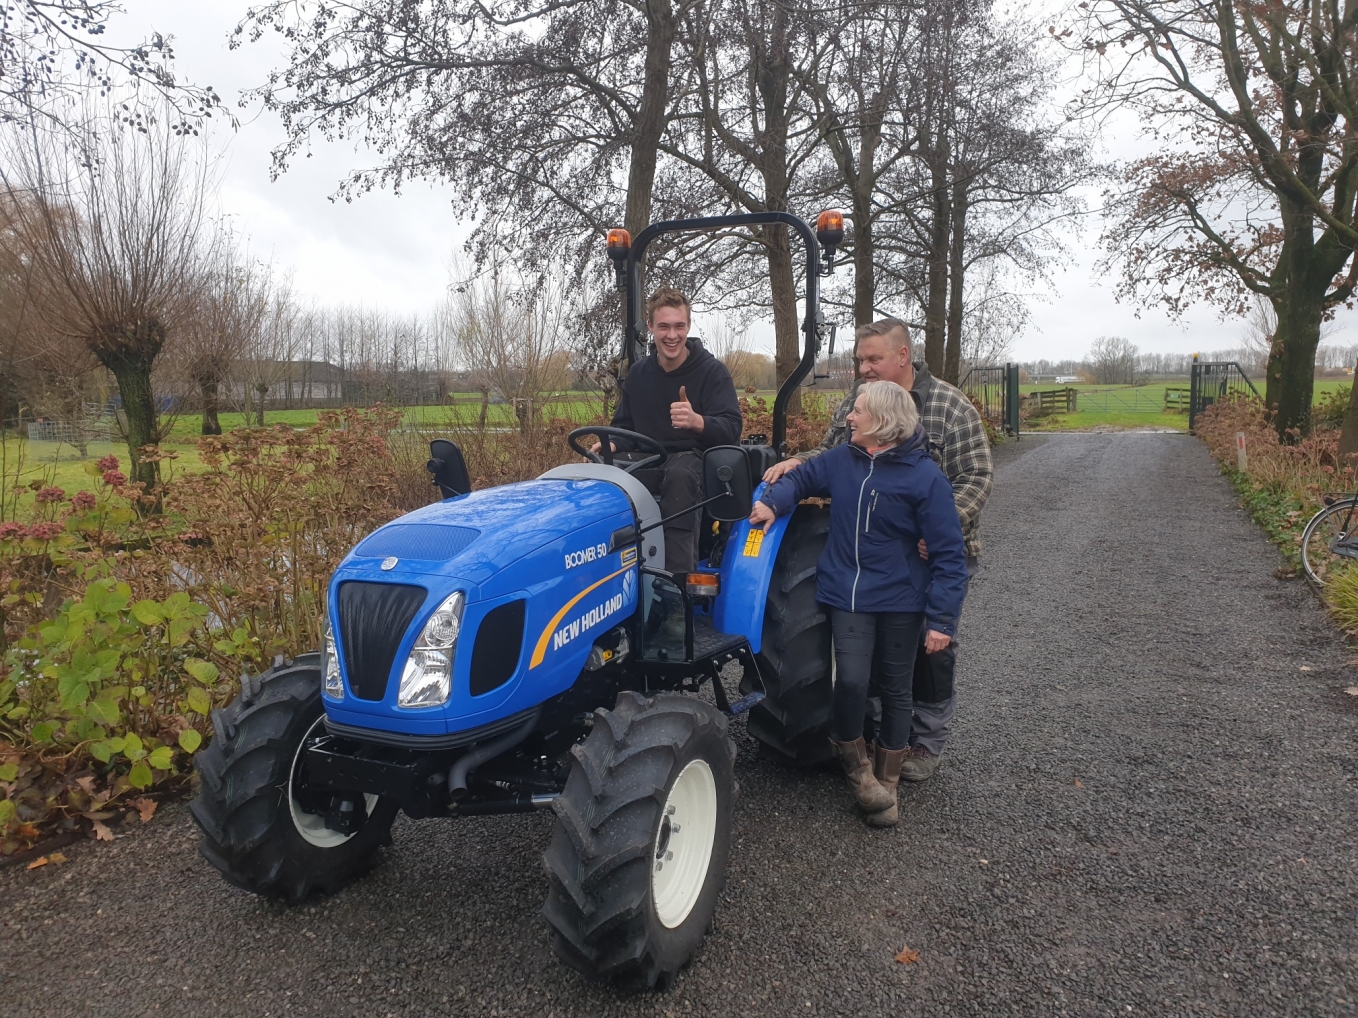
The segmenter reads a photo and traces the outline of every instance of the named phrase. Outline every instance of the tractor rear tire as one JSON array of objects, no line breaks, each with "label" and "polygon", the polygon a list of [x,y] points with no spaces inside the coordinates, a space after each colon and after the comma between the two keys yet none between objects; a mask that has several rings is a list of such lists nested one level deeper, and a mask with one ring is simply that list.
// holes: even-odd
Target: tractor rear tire
[{"label": "tractor rear tire", "polygon": [[781,541],[770,580],[757,665],[767,696],[750,710],[746,730],[759,742],[765,755],[779,762],[805,768],[825,765],[832,759],[830,736],[833,695],[831,625],[827,612],[817,603],[815,591],[817,565],[829,532],[829,507],[804,504],[798,506]]},{"label": "tractor rear tire", "polygon": [[348,835],[329,829],[306,790],[303,744],[323,732],[320,655],[306,655],[254,677],[243,678],[241,694],[225,708],[213,711],[214,739],[195,761],[201,788],[189,811],[204,833],[199,852],[233,885],[269,897],[299,902],[314,892],[333,893],[370,869],[381,846],[390,844],[390,830],[398,805],[374,796],[365,796],[366,818],[356,832]]},{"label": "tractor rear tire", "polygon": [[591,734],[571,750],[574,758],[566,786],[554,805],[557,818],[544,862],[550,885],[543,915],[554,930],[554,951],[560,959],[589,978],[635,989],[666,988],[692,957],[708,929],[722,887],[731,843],[735,745],[727,736],[727,718],[703,700],[676,694],[645,695],[625,690],[612,711],[597,709]]}]

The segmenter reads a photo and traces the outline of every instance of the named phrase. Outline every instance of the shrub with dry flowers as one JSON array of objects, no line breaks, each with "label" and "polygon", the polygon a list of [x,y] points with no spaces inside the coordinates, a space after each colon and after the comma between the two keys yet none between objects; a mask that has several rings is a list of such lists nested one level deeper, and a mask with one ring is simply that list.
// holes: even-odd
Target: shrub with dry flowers
[{"label": "shrub with dry flowers", "polygon": [[[1323,507],[1323,494],[1354,491],[1358,486],[1354,465],[1342,466],[1337,457],[1339,430],[1318,426],[1308,435],[1289,433],[1289,441],[1280,441],[1260,400],[1233,397],[1207,408],[1195,421],[1195,434],[1204,441],[1226,475],[1232,479],[1256,523],[1267,533],[1293,565],[1298,568],[1302,533],[1311,517]],[[1326,586],[1322,593],[1333,618],[1347,632],[1358,635],[1358,580],[1346,574]],[[1236,435],[1245,435],[1246,470],[1239,471],[1236,450]]]}]

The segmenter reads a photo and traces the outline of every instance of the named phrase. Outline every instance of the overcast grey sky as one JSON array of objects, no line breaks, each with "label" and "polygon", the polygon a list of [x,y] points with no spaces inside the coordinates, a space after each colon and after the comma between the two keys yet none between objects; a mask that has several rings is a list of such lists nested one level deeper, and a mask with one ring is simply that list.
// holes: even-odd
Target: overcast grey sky
[{"label": "overcast grey sky", "polygon": [[[465,234],[448,193],[416,183],[397,196],[373,192],[349,204],[329,200],[339,178],[353,167],[366,164],[367,154],[351,145],[315,143],[310,158],[298,160],[276,183],[269,180],[270,150],[284,139],[277,119],[256,109],[238,109],[239,131],[218,131],[225,152],[220,203],[256,251],[292,272],[296,292],[324,303],[361,303],[403,313],[428,311],[443,294],[454,251]],[[1051,288],[1032,301],[1032,321],[1013,346],[1017,359],[1081,357],[1098,334],[1123,335],[1146,351],[1183,352],[1238,346],[1241,324],[1220,321],[1212,309],[1200,306],[1177,325],[1156,309],[1142,311],[1113,301],[1111,280],[1096,278],[1098,220],[1094,219],[1072,238],[1072,264],[1056,273]],[[281,65],[282,51],[272,37],[230,52],[227,37],[249,4],[235,0],[126,0],[126,15],[116,18],[108,34],[118,39],[141,39],[154,30],[174,36],[178,74],[214,87],[234,107],[242,91],[262,82],[271,66]],[[1133,129],[1107,140],[1118,155],[1135,154],[1140,143]],[[1329,342],[1358,342],[1346,320]],[[771,347],[770,329],[754,329],[753,345]]]}]

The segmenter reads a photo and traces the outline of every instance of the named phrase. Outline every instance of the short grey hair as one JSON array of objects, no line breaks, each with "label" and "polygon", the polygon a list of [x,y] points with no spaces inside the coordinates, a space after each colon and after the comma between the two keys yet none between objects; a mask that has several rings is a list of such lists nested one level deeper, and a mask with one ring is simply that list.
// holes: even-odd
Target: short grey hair
[{"label": "short grey hair", "polygon": [[[910,338],[909,329],[906,323],[898,318],[890,317],[857,327],[855,331],[855,343],[869,337],[880,336],[889,339],[898,350],[903,346],[908,349],[910,345]],[[896,331],[900,333],[901,340],[895,336]]]},{"label": "short grey hair", "polygon": [[863,410],[874,424],[870,432],[881,445],[897,445],[907,440],[914,434],[920,423],[919,413],[912,396],[907,390],[893,382],[877,380],[864,383],[858,388]]}]

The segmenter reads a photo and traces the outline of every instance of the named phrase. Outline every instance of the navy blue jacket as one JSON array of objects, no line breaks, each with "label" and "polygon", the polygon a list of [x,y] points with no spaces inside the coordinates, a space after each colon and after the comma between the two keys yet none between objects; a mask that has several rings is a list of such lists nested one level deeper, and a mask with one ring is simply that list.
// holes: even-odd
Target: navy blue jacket
[{"label": "navy blue jacket", "polygon": [[[962,532],[949,481],[929,455],[927,434],[922,427],[906,442],[873,456],[851,442],[841,444],[791,470],[760,497],[779,516],[790,514],[802,498],[828,496],[831,500],[830,532],[818,565],[817,599],[830,607],[857,612],[923,612],[929,629],[954,636],[967,585],[967,566]],[[923,538],[929,548],[928,562],[921,558],[916,544]]]}]

